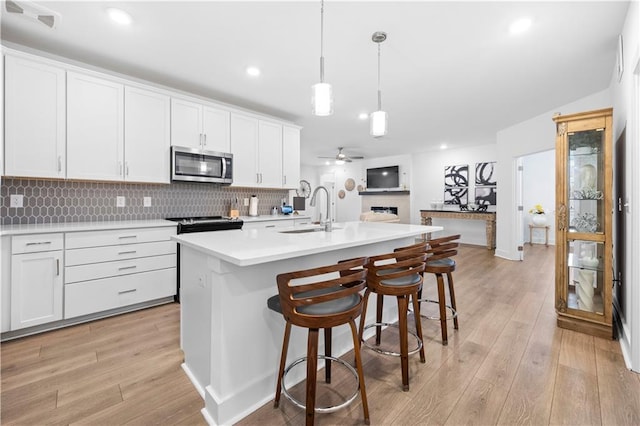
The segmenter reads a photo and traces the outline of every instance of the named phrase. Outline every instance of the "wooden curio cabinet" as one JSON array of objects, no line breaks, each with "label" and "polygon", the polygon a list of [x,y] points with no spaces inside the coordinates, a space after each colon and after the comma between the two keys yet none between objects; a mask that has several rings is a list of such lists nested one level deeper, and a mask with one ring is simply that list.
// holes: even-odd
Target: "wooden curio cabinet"
[{"label": "wooden curio cabinet", "polygon": [[558,326],[601,337],[612,338],[612,196],[612,108],[568,115],[558,115],[553,118],[556,124],[556,287],[555,297]]}]

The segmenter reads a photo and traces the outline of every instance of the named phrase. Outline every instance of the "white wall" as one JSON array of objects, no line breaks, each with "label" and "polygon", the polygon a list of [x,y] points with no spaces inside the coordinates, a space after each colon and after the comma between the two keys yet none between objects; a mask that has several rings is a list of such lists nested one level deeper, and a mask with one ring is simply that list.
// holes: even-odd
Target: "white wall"
[{"label": "white wall", "polygon": [[[549,244],[555,245],[555,229],[554,225],[555,217],[555,150],[551,150],[523,157],[523,207],[525,212],[522,231],[524,238],[524,242],[529,242],[530,233],[528,225],[531,223],[531,216],[527,212],[539,203],[543,206],[547,219],[547,224],[550,225],[549,234]],[[544,243],[545,237],[543,230],[534,230],[532,235],[533,239],[533,243]]]},{"label": "white wall", "polygon": [[531,119],[502,130],[497,133],[497,179],[499,187],[497,201],[497,215],[496,256],[514,260],[520,259],[517,248],[519,231],[516,219],[517,215],[515,175],[516,171],[516,158],[544,151],[555,149],[555,124],[552,120],[554,113],[569,114],[610,107],[611,99],[609,89],[594,94],[565,105],[553,109]]},{"label": "white wall", "polygon": [[[414,154],[412,158],[411,201],[412,210],[411,215],[411,223],[420,224],[420,209],[431,209],[431,200],[442,200],[444,196],[444,170],[446,166],[453,165],[468,164],[470,184],[469,191],[470,198],[475,192],[474,180],[475,168],[475,163],[496,161],[496,146],[495,144],[456,149],[432,151]],[[443,235],[447,235],[461,233],[461,242],[469,244],[486,245],[485,221],[433,219],[433,223],[444,227]],[[502,182],[497,180],[497,199],[500,200],[503,186]],[[460,209],[456,206],[448,206],[449,209]],[[489,210],[494,210],[493,206]],[[498,222],[502,219],[498,217]]]},{"label": "white wall", "polygon": [[[623,61],[624,71],[620,82],[614,68],[610,87],[612,95],[613,117],[613,138],[614,144],[626,126],[626,162],[627,166],[625,171],[626,193],[624,197],[629,206],[626,210],[625,215],[628,228],[625,250],[625,261],[626,267],[623,272],[626,297],[620,313],[622,326],[619,330],[621,348],[628,366],[636,372],[640,372],[640,266],[637,260],[640,256],[640,211],[637,207],[640,203],[640,172],[638,168],[640,161],[640,69],[640,4],[635,1],[630,4],[622,33],[623,41]],[[616,171],[614,163],[614,176]]]}]

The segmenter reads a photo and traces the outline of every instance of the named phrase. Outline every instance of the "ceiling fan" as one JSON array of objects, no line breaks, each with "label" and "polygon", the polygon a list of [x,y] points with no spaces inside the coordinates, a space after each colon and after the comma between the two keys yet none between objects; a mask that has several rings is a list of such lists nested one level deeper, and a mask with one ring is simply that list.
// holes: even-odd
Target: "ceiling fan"
[{"label": "ceiling fan", "polygon": [[338,153],[334,156],[336,157],[326,157],[320,156],[317,158],[321,158],[334,159],[336,163],[336,164],[340,165],[345,163],[348,162],[352,162],[352,160],[356,160],[363,159],[365,158],[362,156],[350,156],[343,153],[343,147],[338,147]]}]

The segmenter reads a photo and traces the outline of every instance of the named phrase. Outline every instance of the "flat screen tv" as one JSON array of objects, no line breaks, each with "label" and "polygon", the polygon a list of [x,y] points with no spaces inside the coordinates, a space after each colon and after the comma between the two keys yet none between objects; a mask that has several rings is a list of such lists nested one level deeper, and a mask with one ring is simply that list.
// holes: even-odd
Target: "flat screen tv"
[{"label": "flat screen tv", "polygon": [[386,189],[397,188],[400,186],[399,181],[399,166],[388,166],[390,167],[371,168],[367,170],[367,189]]}]

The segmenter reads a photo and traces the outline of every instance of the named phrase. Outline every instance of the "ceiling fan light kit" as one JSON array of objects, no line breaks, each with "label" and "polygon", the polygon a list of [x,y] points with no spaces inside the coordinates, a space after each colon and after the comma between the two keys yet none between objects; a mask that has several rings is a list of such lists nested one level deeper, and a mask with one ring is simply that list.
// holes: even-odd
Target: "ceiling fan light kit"
[{"label": "ceiling fan light kit", "polygon": [[370,117],[370,134],[374,137],[380,137],[386,135],[388,131],[388,117],[386,112],[382,110],[382,98],[380,86],[380,44],[386,40],[387,34],[381,31],[378,31],[372,34],[372,41],[378,45],[378,52],[377,87],[378,107],[377,111],[373,112]]},{"label": "ceiling fan light kit", "polygon": [[324,67],[323,42],[324,0],[321,0],[321,11],[320,34],[320,82],[312,86],[312,113],[317,116],[328,116],[333,114],[333,101],[332,88],[330,84],[324,82]]}]

